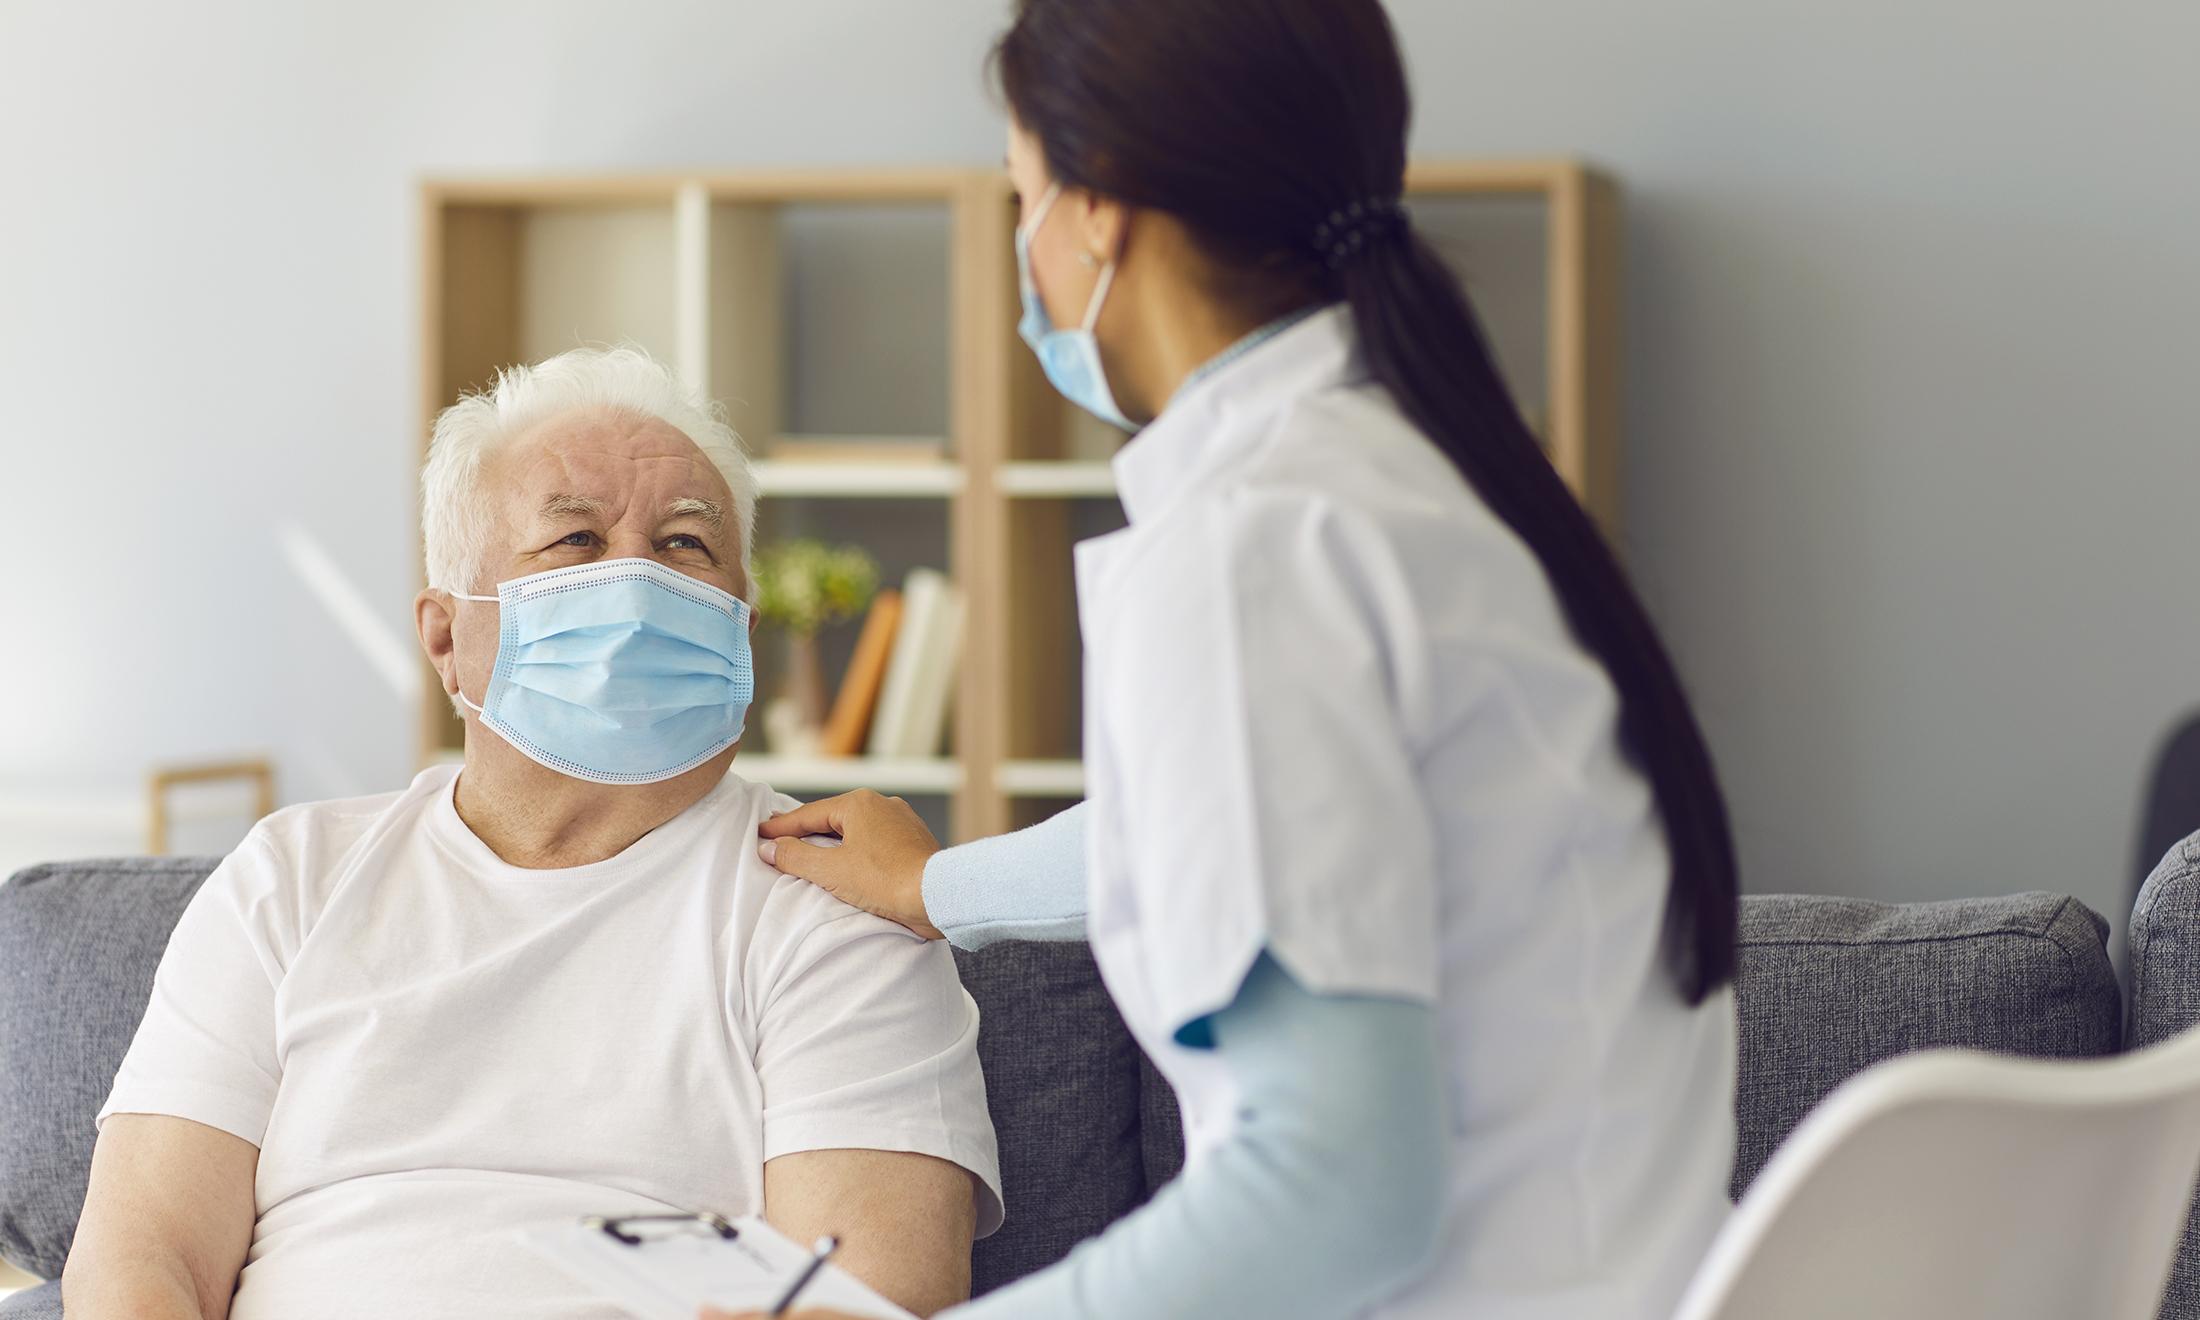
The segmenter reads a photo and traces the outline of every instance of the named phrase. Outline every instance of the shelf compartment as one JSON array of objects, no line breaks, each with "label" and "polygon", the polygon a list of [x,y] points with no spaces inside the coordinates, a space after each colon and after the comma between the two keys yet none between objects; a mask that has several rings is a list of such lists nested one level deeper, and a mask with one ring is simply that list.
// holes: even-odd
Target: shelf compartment
[{"label": "shelf compartment", "polygon": [[1470,296],[1501,375],[1521,412],[1540,437],[1551,400],[1552,347],[1550,343],[1550,205],[1538,196],[1422,192],[1408,196],[1416,227],[1459,276]]},{"label": "shelf compartment", "polygon": [[622,206],[556,206],[522,210],[517,217],[517,336],[511,347],[511,361],[533,363],[583,345],[638,344],[663,361],[674,361],[680,336],[678,331],[675,216],[671,207],[647,204]]},{"label": "shelf compartment", "polygon": [[778,250],[782,289],[781,432],[946,435],[950,430],[952,209],[943,202],[898,201],[861,204],[790,203],[778,211]]}]

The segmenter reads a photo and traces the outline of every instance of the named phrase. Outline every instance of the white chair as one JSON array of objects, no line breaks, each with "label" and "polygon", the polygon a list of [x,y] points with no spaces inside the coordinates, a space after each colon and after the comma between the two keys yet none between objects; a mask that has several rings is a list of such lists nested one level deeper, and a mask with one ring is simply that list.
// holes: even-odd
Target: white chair
[{"label": "white chair", "polygon": [[2141,1052],[2100,1061],[2043,1061],[1950,1050],[1924,1052],[1881,1063],[1843,1084],[1803,1121],[1766,1166],[1716,1241],[1675,1315],[1680,1320],[2153,1320],[2193,1197],[2200,1156],[2200,1027]]}]

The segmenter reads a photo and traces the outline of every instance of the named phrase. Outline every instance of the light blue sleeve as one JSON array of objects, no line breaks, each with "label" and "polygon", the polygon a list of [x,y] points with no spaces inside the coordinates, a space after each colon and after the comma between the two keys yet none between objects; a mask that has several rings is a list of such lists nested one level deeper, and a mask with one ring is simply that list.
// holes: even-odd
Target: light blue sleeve
[{"label": "light blue sleeve", "polygon": [[1089,808],[1081,803],[1037,825],[1009,834],[940,851],[927,864],[921,886],[928,919],[957,947],[974,950],[1002,940],[1073,941],[1085,939],[1085,825]]},{"label": "light blue sleeve", "polygon": [[1434,1011],[1424,1004],[1367,997],[1314,995],[1264,953],[1233,1003],[1211,1019],[1216,1049],[1239,1087],[1242,1112],[1235,1134],[1148,1203],[1054,1266],[943,1315],[943,1320],[1107,1320],[1128,1316],[1352,1316],[1423,1275],[1441,1239],[1448,1177],[1449,1121]]}]

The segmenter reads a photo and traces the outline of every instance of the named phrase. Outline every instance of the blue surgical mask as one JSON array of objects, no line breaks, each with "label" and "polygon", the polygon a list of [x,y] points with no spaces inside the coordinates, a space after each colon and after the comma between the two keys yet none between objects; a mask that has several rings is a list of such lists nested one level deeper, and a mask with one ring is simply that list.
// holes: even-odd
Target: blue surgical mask
[{"label": "blue surgical mask", "polygon": [[500,636],[493,674],[482,704],[459,698],[480,714],[482,723],[533,760],[565,774],[599,784],[643,784],[669,779],[704,763],[739,741],[753,692],[748,606],[732,594],[647,559],[618,559],[543,572],[499,584],[497,596],[459,595],[461,599],[499,603]]},{"label": "blue surgical mask", "polygon": [[1024,313],[1018,331],[1039,360],[1048,379],[1063,396],[1107,423],[1127,431],[1139,429],[1120,412],[1106,378],[1094,329],[1117,269],[1112,260],[1103,268],[1080,328],[1071,331],[1052,326],[1032,276],[1029,250],[1031,241],[1062,192],[1058,182],[1046,192],[1028,225],[1019,228],[1014,239]]}]

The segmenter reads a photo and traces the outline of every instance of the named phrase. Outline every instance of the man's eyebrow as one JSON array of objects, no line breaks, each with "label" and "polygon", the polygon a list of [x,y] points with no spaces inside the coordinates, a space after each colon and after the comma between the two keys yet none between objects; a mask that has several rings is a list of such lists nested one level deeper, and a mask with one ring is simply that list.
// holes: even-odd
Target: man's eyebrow
[{"label": "man's eyebrow", "polygon": [[555,493],[546,498],[538,511],[543,518],[555,520],[582,517],[593,517],[602,515],[606,509],[603,502],[592,497],[566,493]]},{"label": "man's eyebrow", "polygon": [[692,497],[682,497],[671,500],[666,507],[666,517],[671,518],[685,516],[693,516],[702,520],[715,529],[722,529],[724,525],[724,512],[719,504],[711,500]]}]

